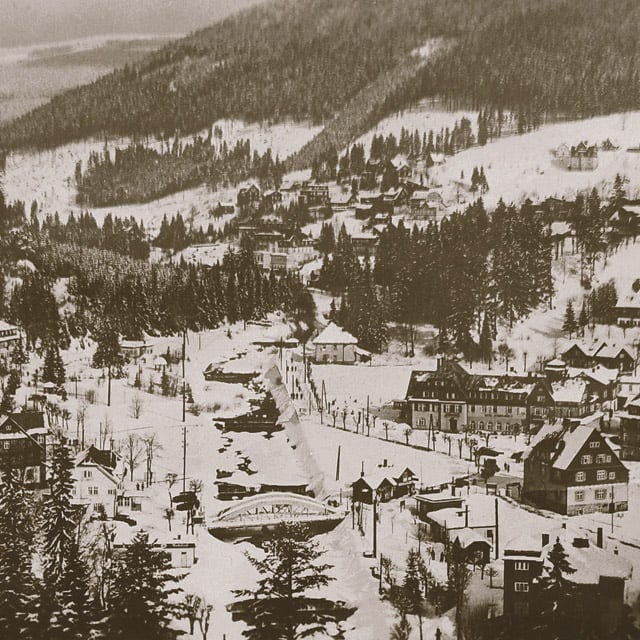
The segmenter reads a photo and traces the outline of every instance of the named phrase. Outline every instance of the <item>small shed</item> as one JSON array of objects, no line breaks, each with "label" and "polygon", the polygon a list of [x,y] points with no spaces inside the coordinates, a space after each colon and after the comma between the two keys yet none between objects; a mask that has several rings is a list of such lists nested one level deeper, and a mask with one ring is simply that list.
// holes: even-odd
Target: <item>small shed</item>
[{"label": "small shed", "polygon": [[357,359],[356,351],[358,340],[351,334],[332,322],[312,341],[315,351],[314,355],[316,363],[354,364]]},{"label": "small shed", "polygon": [[361,502],[367,504],[372,504],[374,492],[379,502],[387,502],[393,498],[396,482],[391,478],[385,475],[367,476],[363,475],[352,484],[352,497],[354,502]]},{"label": "small shed", "polygon": [[462,560],[468,563],[477,564],[486,564],[490,562],[492,546],[487,539],[473,529],[469,528],[463,528],[451,534],[454,558]]}]

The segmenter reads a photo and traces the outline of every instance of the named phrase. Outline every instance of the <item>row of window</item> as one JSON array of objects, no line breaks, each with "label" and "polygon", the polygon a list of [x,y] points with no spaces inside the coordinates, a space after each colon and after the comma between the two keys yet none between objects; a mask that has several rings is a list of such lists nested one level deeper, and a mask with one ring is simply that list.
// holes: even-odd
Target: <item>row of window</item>
[{"label": "row of window", "polygon": [[[99,495],[99,487],[95,486],[88,486],[87,489],[88,495],[92,496],[96,496]],[[116,490],[113,488],[109,488],[107,491],[108,495],[116,495]],[[76,490],[74,487],[72,490],[73,495],[76,495]]]},{"label": "row of window", "polygon": [[[415,403],[415,412],[438,412],[439,403]],[[442,411],[445,413],[461,413],[462,411],[463,405],[457,404],[442,404]]]},{"label": "row of window", "polygon": [[[599,481],[608,480],[616,480],[616,472],[614,471],[598,470],[596,473],[596,479]],[[581,471],[575,474],[575,478],[576,482],[586,482],[586,473]]]},{"label": "row of window", "polygon": [[471,413],[498,414],[505,414],[526,415],[526,407],[514,406],[507,405],[501,406],[502,405],[489,406],[471,405],[469,409]]},{"label": "row of window", "polygon": [[[608,496],[608,490],[605,488],[601,489],[596,489],[594,492],[594,496],[595,500],[606,500]],[[582,490],[576,490],[574,496],[576,502],[584,502],[585,498],[585,492]]]},{"label": "row of window", "polygon": [[[595,462],[599,464],[608,463],[612,463],[612,456],[607,454],[597,454],[595,457]],[[587,454],[581,456],[581,464],[588,465],[592,464],[593,460],[592,455]],[[592,441],[591,445],[595,444],[599,446],[599,443],[593,443]]]}]

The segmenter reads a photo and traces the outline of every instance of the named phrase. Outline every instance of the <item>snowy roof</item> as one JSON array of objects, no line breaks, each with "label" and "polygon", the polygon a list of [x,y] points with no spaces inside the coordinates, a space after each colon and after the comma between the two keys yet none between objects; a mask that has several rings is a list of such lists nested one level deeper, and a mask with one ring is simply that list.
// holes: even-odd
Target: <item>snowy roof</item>
[{"label": "snowy roof", "polygon": [[612,344],[603,344],[596,354],[597,357],[610,358],[616,358],[621,352],[625,352],[629,357],[634,357],[630,351],[626,346],[614,343]]},{"label": "snowy roof", "polygon": [[610,384],[616,380],[618,375],[618,369],[610,369],[598,364],[597,366],[589,368],[569,368],[567,371],[569,378],[584,377],[604,385]]},{"label": "snowy roof", "polygon": [[551,222],[550,231],[551,235],[564,235],[571,234],[572,230],[571,226],[569,223],[561,221]]},{"label": "snowy roof", "polygon": [[545,368],[562,368],[566,367],[566,362],[560,358],[556,358],[546,363]]},{"label": "snowy roof", "polygon": [[356,345],[358,341],[355,337],[334,323],[332,322],[313,340],[313,344],[352,344]]},{"label": "snowy roof", "polygon": [[[548,553],[552,550],[555,543],[559,541],[567,555],[567,560],[575,572],[565,576],[567,580],[575,584],[598,584],[601,577],[616,578],[626,580],[631,578],[633,567],[629,561],[606,550],[600,548],[590,542],[585,546],[578,547],[574,545],[574,536],[563,529],[556,535],[550,535],[550,543],[544,549],[544,555],[548,557]],[[545,566],[549,566],[548,559]]]},{"label": "snowy roof", "polygon": [[462,528],[464,529],[457,530],[453,541],[458,540],[462,549],[467,549],[471,544],[480,542],[491,546],[487,539],[485,538],[475,530],[470,528]]},{"label": "snowy roof", "polygon": [[392,485],[396,485],[397,481],[392,476],[388,469],[384,470],[375,470],[366,474],[357,479],[364,481],[370,488],[377,489],[386,480]]},{"label": "snowy roof", "polygon": [[425,200],[429,197],[429,192],[426,190],[416,190],[411,197],[411,200]]},{"label": "snowy roof", "polygon": [[552,383],[552,396],[555,403],[580,403],[582,400],[586,391],[587,385],[584,381],[576,379],[572,379],[561,382],[556,382]]},{"label": "snowy roof", "polygon": [[154,359],[154,365],[157,366],[167,366],[167,364],[168,364],[166,360],[163,356],[159,356]]},{"label": "snowy roof", "polygon": [[[484,527],[489,528],[495,526],[495,497],[482,494],[471,494],[466,497],[465,501],[468,508],[468,521],[467,526],[473,528]],[[465,508],[446,508],[433,511],[427,514],[427,518],[443,527],[445,526],[449,529],[460,529],[465,528]]]},{"label": "snowy roof", "polygon": [[6,331],[10,330],[14,331],[18,331],[18,327],[17,327],[6,322],[2,320],[0,320],[0,331]]},{"label": "snowy roof", "polygon": [[636,375],[624,375],[619,377],[619,382],[625,384],[640,384],[640,376]]},{"label": "snowy roof", "polygon": [[591,357],[595,355],[602,346],[607,343],[602,343],[596,342],[589,344],[582,342],[576,341],[568,343],[567,347],[563,353],[566,353],[573,348],[576,347],[580,350],[586,355]]},{"label": "snowy roof", "polygon": [[567,430],[562,439],[564,443],[564,447],[557,458],[553,463],[553,467],[559,469],[567,469],[592,434],[597,429],[584,425],[580,425],[571,430]]},{"label": "snowy roof", "polygon": [[632,295],[628,295],[618,301],[616,305],[616,309],[625,308],[633,308],[635,309],[640,308],[640,296],[634,294]]},{"label": "snowy roof", "polygon": [[148,344],[143,340],[120,340],[120,347],[126,349],[144,348]]}]

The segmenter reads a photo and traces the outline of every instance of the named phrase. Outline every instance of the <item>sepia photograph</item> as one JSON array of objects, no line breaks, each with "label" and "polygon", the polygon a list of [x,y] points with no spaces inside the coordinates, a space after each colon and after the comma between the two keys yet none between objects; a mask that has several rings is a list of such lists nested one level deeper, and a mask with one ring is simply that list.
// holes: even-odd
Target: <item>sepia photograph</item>
[{"label": "sepia photograph", "polygon": [[0,0],[0,640],[640,640],[640,0]]}]

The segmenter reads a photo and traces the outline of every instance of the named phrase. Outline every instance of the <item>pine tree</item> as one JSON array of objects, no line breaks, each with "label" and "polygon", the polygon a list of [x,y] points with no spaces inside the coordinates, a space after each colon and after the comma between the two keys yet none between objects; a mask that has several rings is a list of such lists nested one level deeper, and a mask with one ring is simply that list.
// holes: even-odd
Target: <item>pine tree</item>
[{"label": "pine tree", "polygon": [[131,640],[135,639],[162,640],[173,638],[174,634],[167,626],[175,611],[169,599],[180,590],[171,585],[179,579],[170,573],[170,562],[163,551],[154,549],[146,532],[139,532],[131,543],[115,561],[114,576],[109,595],[109,609],[104,626],[108,631],[109,640]]},{"label": "pine tree", "polygon": [[542,609],[541,614],[541,620],[554,637],[567,639],[575,637],[577,617],[575,588],[566,578],[576,572],[570,564],[561,542],[557,539],[547,556],[547,561],[550,566],[545,567],[545,574],[541,577],[539,586]]},{"label": "pine tree", "polygon": [[74,541],[70,546],[64,572],[58,581],[53,599],[53,606],[50,616],[47,631],[47,640],[84,640],[90,637],[92,630],[98,631],[101,616],[98,606],[92,601],[88,566],[80,550],[78,542]]},{"label": "pine tree", "polygon": [[119,334],[115,329],[113,320],[109,319],[104,319],[97,329],[94,336],[97,346],[92,359],[92,367],[101,368],[105,367],[110,368],[119,367],[124,364],[124,359],[120,351]]},{"label": "pine tree", "polygon": [[402,588],[403,594],[403,599],[406,604],[406,613],[418,616],[420,636],[422,638],[422,624],[423,602],[421,585],[420,566],[420,556],[416,550],[410,550],[407,557],[407,564]]},{"label": "pine tree", "polygon": [[71,503],[73,480],[72,476],[73,462],[70,450],[66,444],[58,443],[53,447],[50,487],[50,495],[45,499],[42,531],[44,540],[43,549],[44,557],[43,561],[44,573],[44,579],[47,587],[54,591],[65,572],[76,540],[77,528],[76,512]]},{"label": "pine tree", "polygon": [[589,318],[587,310],[586,301],[583,299],[578,321],[579,326],[582,334],[584,336],[585,327],[589,324]]},{"label": "pine tree", "polygon": [[24,348],[24,345],[22,339],[20,339],[14,348],[11,355],[11,362],[19,367],[20,375],[22,374],[22,366],[29,363],[29,357],[27,353]]},{"label": "pine tree", "polygon": [[576,320],[572,302],[573,301],[569,300],[566,308],[563,325],[563,330],[568,332],[570,340],[573,333],[577,332],[578,324]]},{"label": "pine tree", "polygon": [[336,621],[333,614],[308,609],[304,604],[303,596],[310,590],[326,586],[333,579],[327,573],[331,565],[318,563],[323,553],[312,539],[308,528],[297,523],[280,524],[263,543],[265,555],[261,560],[247,555],[250,562],[261,575],[256,590],[235,591],[237,597],[251,598],[251,618],[246,621],[250,628],[243,635],[250,640],[269,640],[273,638],[292,640],[324,632],[328,623]]},{"label": "pine tree", "polygon": [[0,627],[4,637],[18,640],[31,637],[30,613],[36,609],[36,586],[32,571],[32,557],[34,549],[34,524],[30,499],[21,482],[10,471],[5,473],[0,484]]},{"label": "pine tree", "polygon": [[61,387],[64,383],[66,379],[66,373],[58,345],[50,341],[46,349],[42,372],[42,381],[54,383],[56,386]]}]

